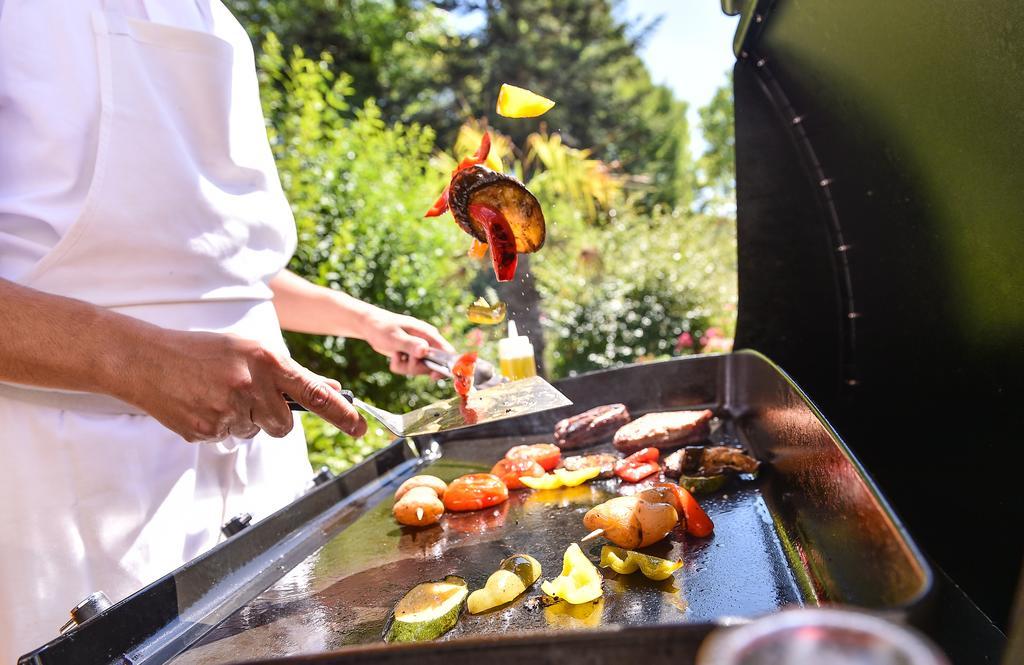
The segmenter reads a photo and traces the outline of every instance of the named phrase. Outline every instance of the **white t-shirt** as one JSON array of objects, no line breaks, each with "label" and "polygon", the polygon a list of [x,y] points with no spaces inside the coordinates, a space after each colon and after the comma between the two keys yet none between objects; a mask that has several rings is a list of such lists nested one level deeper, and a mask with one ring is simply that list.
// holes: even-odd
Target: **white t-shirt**
[{"label": "white t-shirt", "polygon": [[[126,15],[187,29],[213,31],[216,13],[210,7],[216,0],[0,0],[0,278],[16,280],[29,271],[58,241],[79,217],[91,179],[97,142],[100,109],[97,58],[91,15],[93,9],[114,6]],[[39,29],[24,29],[34,25]]]}]

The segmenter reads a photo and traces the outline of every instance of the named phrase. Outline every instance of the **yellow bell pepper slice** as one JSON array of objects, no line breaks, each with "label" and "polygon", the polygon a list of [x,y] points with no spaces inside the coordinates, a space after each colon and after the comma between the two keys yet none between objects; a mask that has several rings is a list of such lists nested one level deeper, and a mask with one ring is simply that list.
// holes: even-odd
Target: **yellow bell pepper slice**
[{"label": "yellow bell pepper slice", "polygon": [[499,93],[496,110],[499,115],[510,118],[525,118],[536,117],[544,114],[554,106],[555,102],[529,90],[508,84],[502,84]]},{"label": "yellow bell pepper slice", "polygon": [[668,578],[683,565],[683,561],[672,561],[613,546],[606,545],[602,548],[600,565],[621,574],[630,574],[639,570],[646,577],[652,580],[660,581]]},{"label": "yellow bell pepper slice", "polygon": [[563,601],[544,608],[544,619],[549,627],[559,629],[566,629],[589,628],[600,626],[603,614],[605,599],[602,597],[593,602],[575,605]]},{"label": "yellow bell pepper slice", "polygon": [[598,570],[583,553],[578,544],[574,543],[565,551],[563,558],[563,567],[561,575],[551,580],[544,581],[541,586],[543,592],[572,604],[580,604],[593,601],[602,596],[602,577]]},{"label": "yellow bell pepper slice", "polygon": [[533,489],[544,490],[557,489],[563,487],[575,487],[600,475],[601,469],[597,467],[590,467],[574,471],[559,468],[550,473],[535,477],[522,476],[519,480],[526,486]]},{"label": "yellow bell pepper slice", "polygon": [[470,614],[478,614],[503,605],[514,600],[539,578],[542,571],[540,563],[528,554],[515,554],[502,561],[499,570],[489,576],[484,587],[473,592],[467,597],[467,608]]},{"label": "yellow bell pepper slice", "polygon": [[[467,318],[473,323],[481,325],[495,325],[505,320],[507,312],[507,305],[503,302],[499,301],[492,305],[487,302],[487,300],[482,297],[476,300],[467,310]],[[484,245],[486,251],[487,245]]]},{"label": "yellow bell pepper slice", "polygon": [[512,601],[525,591],[526,587],[522,580],[511,571],[499,570],[489,576],[484,588],[472,592],[467,599],[467,609],[470,614],[478,614]]}]

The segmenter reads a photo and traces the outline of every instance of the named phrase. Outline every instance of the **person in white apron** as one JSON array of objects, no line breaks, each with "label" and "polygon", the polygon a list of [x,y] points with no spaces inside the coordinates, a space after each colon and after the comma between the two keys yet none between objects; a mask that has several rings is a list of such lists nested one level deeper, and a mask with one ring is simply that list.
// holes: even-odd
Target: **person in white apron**
[{"label": "person in white apron", "polygon": [[0,457],[6,470],[0,492],[0,663],[53,639],[74,603],[99,589],[117,601],[216,544],[222,522],[243,511],[261,519],[305,491],[311,476],[304,439],[282,397],[285,392],[353,435],[365,432],[365,422],[336,392],[338,385],[302,368],[289,358],[279,329],[359,337],[390,358],[392,371],[408,374],[423,370],[417,362],[430,346],[451,348],[433,326],[312,285],[283,270],[296,245],[294,222],[279,183],[261,113],[251,44],[241,26],[217,0],[0,0]]}]

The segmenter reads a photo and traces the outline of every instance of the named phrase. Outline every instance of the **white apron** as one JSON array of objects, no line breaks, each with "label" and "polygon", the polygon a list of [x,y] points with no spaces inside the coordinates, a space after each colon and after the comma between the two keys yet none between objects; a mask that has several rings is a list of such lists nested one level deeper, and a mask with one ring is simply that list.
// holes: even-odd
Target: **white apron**
[{"label": "white apron", "polygon": [[[95,167],[82,214],[51,251],[18,281],[32,288],[85,300],[168,328],[231,332],[285,350],[267,282],[283,268],[295,246],[294,223],[280,186],[265,133],[250,42],[242,29],[218,2],[211,3],[217,19],[215,34],[129,19],[112,2],[92,16],[102,107]],[[252,440],[233,439],[217,444],[190,445],[152,419],[113,399],[1,385],[0,390],[0,456],[6,470],[0,488],[0,660],[6,662],[56,636],[70,608],[92,591],[104,590],[115,602],[218,543],[222,522],[243,511],[261,519],[304,491],[311,475],[300,426],[280,441],[261,434]]]}]

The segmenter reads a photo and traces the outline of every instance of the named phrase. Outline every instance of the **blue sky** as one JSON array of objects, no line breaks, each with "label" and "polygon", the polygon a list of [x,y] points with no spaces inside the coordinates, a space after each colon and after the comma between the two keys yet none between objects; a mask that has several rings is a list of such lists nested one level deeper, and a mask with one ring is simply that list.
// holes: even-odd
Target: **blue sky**
[{"label": "blue sky", "polygon": [[[662,20],[656,30],[649,36],[641,54],[655,81],[671,88],[679,98],[689,103],[688,115],[693,138],[692,147],[695,152],[702,151],[703,143],[697,125],[696,109],[709,101],[717,88],[724,82],[726,73],[733,65],[732,41],[739,17],[728,17],[721,12],[719,0],[626,0],[620,9],[629,18],[641,18],[649,20],[661,16]],[[457,30],[470,30],[479,26],[482,17],[474,14],[453,17]]]},{"label": "blue sky", "polygon": [[732,42],[739,17],[729,17],[722,13],[718,0],[627,0],[624,4],[625,13],[631,18],[641,17],[648,20],[661,16],[663,20],[649,37],[641,54],[655,81],[669,86],[682,98],[694,106],[706,104],[724,79],[726,71],[731,69],[735,60],[732,50]]},{"label": "blue sky", "polygon": [[663,20],[648,40],[641,54],[655,81],[669,86],[679,98],[688,101],[690,124],[694,131],[694,143],[699,145],[700,139],[696,127],[697,119],[696,108],[706,104],[711,98],[716,88],[724,82],[726,72],[731,69],[735,59],[731,49],[738,18],[722,14],[719,0],[627,0],[624,7],[627,16],[650,19],[663,15]]}]

